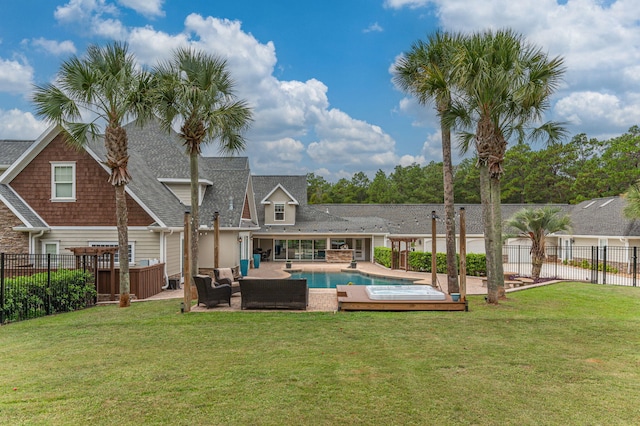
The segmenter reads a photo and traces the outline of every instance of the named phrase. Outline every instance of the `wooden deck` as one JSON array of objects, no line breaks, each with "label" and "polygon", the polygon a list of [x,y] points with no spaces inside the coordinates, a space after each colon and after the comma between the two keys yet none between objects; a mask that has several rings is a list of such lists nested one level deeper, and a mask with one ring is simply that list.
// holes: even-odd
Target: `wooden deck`
[{"label": "wooden deck", "polygon": [[437,301],[419,300],[415,301],[399,300],[374,300],[370,299],[366,291],[365,286],[359,285],[341,285],[336,287],[338,303],[338,310],[347,311],[354,311],[358,310],[363,311],[468,311],[468,306],[466,301],[462,301],[454,302],[448,294],[445,301]]}]

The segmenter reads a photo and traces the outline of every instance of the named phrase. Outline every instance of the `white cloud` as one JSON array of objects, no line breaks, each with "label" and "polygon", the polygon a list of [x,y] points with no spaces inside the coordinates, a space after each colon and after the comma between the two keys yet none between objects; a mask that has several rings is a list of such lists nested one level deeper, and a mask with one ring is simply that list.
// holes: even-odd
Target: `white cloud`
[{"label": "white cloud", "polygon": [[73,24],[82,23],[87,24],[94,21],[94,18],[103,14],[107,14],[116,15],[118,11],[114,6],[106,3],[105,0],[70,0],[67,4],[57,7],[54,13],[54,16],[57,21],[64,24]]},{"label": "white cloud", "polygon": [[27,93],[31,91],[33,80],[34,70],[29,64],[11,60],[5,60],[0,57],[0,92],[5,92],[15,94]]},{"label": "white cloud", "polygon": [[54,13],[55,19],[61,24],[77,26],[92,34],[109,39],[122,40],[126,38],[127,32],[125,27],[120,20],[113,18],[119,16],[119,10],[115,5],[107,3],[105,0],[70,0],[66,5],[57,7]]},{"label": "white cloud", "polygon": [[384,6],[388,8],[399,9],[404,7],[408,7],[413,9],[426,6],[430,3],[430,0],[385,0]]},{"label": "white cloud", "polygon": [[290,138],[286,138],[276,141],[260,143],[261,148],[263,148],[272,155],[276,157],[279,161],[290,162],[300,162],[304,154],[305,147],[301,142]]},{"label": "white cloud", "polygon": [[395,141],[378,126],[372,125],[363,121],[354,119],[338,109],[322,110],[315,126],[315,134],[319,137],[319,141],[313,142],[308,146],[308,155],[315,161],[321,164],[325,164],[360,167],[364,165],[379,167],[388,166],[395,156],[394,151]]},{"label": "white cloud", "polygon": [[[548,118],[569,121],[569,132],[595,132],[589,136],[600,134],[619,134],[638,122],[640,69],[640,54],[639,23],[640,11],[636,0],[569,0],[561,3],[556,0],[498,0],[479,2],[470,2],[466,0],[385,0],[385,7],[397,8],[436,7],[440,27],[448,31],[470,32],[490,28],[497,29],[507,26],[524,35],[528,40],[553,56],[563,56],[566,68],[563,85],[552,101],[555,105]],[[399,106],[400,111],[406,111],[410,116],[420,117],[410,103],[403,100]]]},{"label": "white cloud", "polygon": [[34,39],[30,43],[35,46],[40,47],[49,53],[57,56],[61,55],[76,54],[76,48],[73,42],[69,40],[64,41],[60,42],[53,40],[49,40],[42,38]]},{"label": "white cloud", "polygon": [[154,30],[151,26],[132,28],[127,39],[130,48],[135,54],[140,63],[150,66],[154,65],[160,60],[165,60],[169,58],[172,51],[181,46],[187,45],[189,40],[188,35],[183,33],[172,35]]},{"label": "white cloud", "polygon": [[[317,79],[302,81],[282,81],[273,76],[277,63],[275,47],[272,42],[261,43],[253,35],[243,31],[240,22],[191,14],[185,20],[185,28],[182,33],[174,35],[156,31],[151,27],[137,28],[130,31],[129,44],[140,60],[150,65],[160,58],[167,58],[172,48],[187,44],[224,57],[235,80],[238,96],[248,101],[254,111],[254,120],[247,136],[247,151],[242,155],[248,155],[252,163],[252,170],[258,173],[307,173],[303,160],[309,158],[325,162],[325,169],[373,163],[376,168],[397,165],[397,157],[393,151],[396,142],[379,127],[351,117],[338,109],[330,109],[326,85]],[[215,155],[217,147],[211,146],[204,149],[205,155]],[[318,140],[308,146],[304,145],[316,136]]]},{"label": "white cloud", "polygon": [[6,111],[0,109],[0,129],[2,133],[0,135],[0,139],[18,139],[23,140],[36,139],[47,127],[46,123],[38,120],[29,112],[21,111],[17,109],[13,109]]},{"label": "white cloud", "polygon": [[[320,166],[333,171],[354,166],[362,169],[366,164],[376,168],[395,166],[398,160],[395,150],[395,141],[378,126],[350,117],[346,112],[330,108],[327,85],[314,78],[304,81],[287,81],[278,79],[275,75],[277,60],[275,44],[270,41],[259,41],[250,33],[243,31],[241,22],[190,13],[184,20],[184,29],[178,33],[169,33],[157,30],[150,26],[128,28],[118,19],[119,11],[113,4],[103,0],[70,0],[56,9],[55,17],[60,24],[77,25],[95,35],[128,42],[131,50],[143,65],[155,65],[158,60],[167,59],[174,48],[189,45],[221,56],[226,59],[236,85],[237,96],[248,101],[254,112],[254,120],[247,136],[247,149],[242,155],[248,155],[256,172],[307,173],[308,158],[324,162]],[[143,1],[117,0],[119,4],[151,16],[161,9],[162,1],[154,1],[145,12],[140,7]],[[204,151],[215,155],[218,149],[214,145]],[[369,29],[380,30],[380,26],[375,24]]]},{"label": "white cloud", "polygon": [[363,30],[363,33],[378,32],[382,32],[385,30],[377,23],[379,22],[375,22],[368,27]]},{"label": "white cloud", "polygon": [[620,128],[626,129],[637,123],[640,116],[640,96],[635,94],[623,99],[613,94],[586,91],[584,92],[576,92],[559,100],[555,106],[555,110],[559,116],[575,125],[579,125],[585,132],[600,134],[608,132],[598,124],[605,122]]},{"label": "white cloud", "polygon": [[118,3],[126,7],[130,8],[134,10],[138,13],[149,18],[165,16],[162,6],[165,0],[118,0]]}]

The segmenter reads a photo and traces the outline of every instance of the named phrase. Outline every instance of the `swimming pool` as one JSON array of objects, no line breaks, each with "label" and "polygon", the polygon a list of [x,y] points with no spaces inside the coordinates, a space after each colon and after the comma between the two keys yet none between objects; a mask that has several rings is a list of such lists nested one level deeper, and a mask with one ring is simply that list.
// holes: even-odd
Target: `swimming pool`
[{"label": "swimming pool", "polygon": [[364,275],[356,272],[333,272],[310,271],[306,272],[296,272],[291,274],[291,278],[307,278],[308,288],[336,288],[336,285],[346,285],[350,282],[355,285],[405,285],[413,283],[409,280],[385,278]]}]

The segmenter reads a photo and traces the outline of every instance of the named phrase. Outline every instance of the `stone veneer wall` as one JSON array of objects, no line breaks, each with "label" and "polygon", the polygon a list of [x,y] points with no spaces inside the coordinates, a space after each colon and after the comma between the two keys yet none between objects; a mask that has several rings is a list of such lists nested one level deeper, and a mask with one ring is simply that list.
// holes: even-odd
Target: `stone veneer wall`
[{"label": "stone veneer wall", "polygon": [[0,203],[0,252],[11,253],[28,253],[29,249],[29,240],[28,233],[13,231],[13,227],[22,225],[22,223],[4,204]]},{"label": "stone veneer wall", "polygon": [[353,257],[353,250],[349,249],[330,249],[326,251],[326,263],[348,263],[352,261]]}]

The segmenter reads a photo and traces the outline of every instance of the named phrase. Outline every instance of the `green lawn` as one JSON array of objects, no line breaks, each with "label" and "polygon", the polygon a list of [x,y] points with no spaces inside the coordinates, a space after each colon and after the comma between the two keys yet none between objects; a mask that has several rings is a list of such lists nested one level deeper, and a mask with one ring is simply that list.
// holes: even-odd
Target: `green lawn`
[{"label": "green lawn", "polygon": [[483,297],[471,297],[470,312],[346,313],[217,312],[180,314],[178,300],[137,303],[127,309],[105,306],[0,327],[0,424],[229,424],[250,425],[347,424],[406,425],[416,424],[537,425],[640,425],[640,289],[572,283],[548,286],[509,294],[509,300],[496,307],[485,306]]}]

